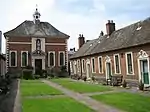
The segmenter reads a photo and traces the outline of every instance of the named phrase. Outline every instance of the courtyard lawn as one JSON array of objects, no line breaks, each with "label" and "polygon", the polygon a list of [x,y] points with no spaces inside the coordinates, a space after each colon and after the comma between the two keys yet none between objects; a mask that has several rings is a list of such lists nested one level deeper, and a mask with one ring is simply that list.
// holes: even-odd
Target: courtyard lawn
[{"label": "courtyard lawn", "polygon": [[23,101],[23,112],[94,112],[94,111],[87,107],[82,104],[81,104],[74,100],[70,98],[66,97],[61,97],[63,98],[59,98],[45,99],[30,99],[24,98]]},{"label": "courtyard lawn", "polygon": [[112,93],[100,95],[97,95],[91,97],[99,101],[104,103],[115,107],[123,110],[129,112],[150,112],[150,105],[149,107],[150,101],[150,97],[144,96],[142,96],[138,94],[129,93],[123,92],[125,93],[120,92],[122,93]]},{"label": "courtyard lawn", "polygon": [[32,96],[47,95],[57,95],[62,94],[60,91],[47,85],[42,82],[41,82],[38,80],[26,80],[28,81],[24,80],[21,80],[21,86],[20,84],[21,88],[20,86],[21,94],[23,96]]},{"label": "courtyard lawn", "polygon": [[113,90],[109,87],[103,86],[102,85],[90,84],[81,82],[77,82],[70,79],[51,79],[51,81],[59,84],[65,87],[66,88],[67,88],[76,92],[83,93],[99,92],[108,91]]}]

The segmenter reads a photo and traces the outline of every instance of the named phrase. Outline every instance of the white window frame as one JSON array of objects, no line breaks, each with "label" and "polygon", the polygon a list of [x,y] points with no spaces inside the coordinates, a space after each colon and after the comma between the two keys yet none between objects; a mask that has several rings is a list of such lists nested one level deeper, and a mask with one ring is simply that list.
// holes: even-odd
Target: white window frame
[{"label": "white window frame", "polygon": [[63,66],[65,66],[65,61],[66,63],[65,56],[65,51],[59,51],[58,61],[58,65],[61,66],[60,63],[60,53],[63,53],[64,55],[64,62]]},{"label": "white window frame", "polygon": [[[85,59],[82,59],[82,72],[85,73]],[[84,64],[83,62],[84,60]],[[83,67],[83,65],[84,65],[84,66]]]},{"label": "white window frame", "polygon": [[95,71],[93,71],[93,64],[92,60],[94,59],[94,63],[95,65],[95,57],[92,57],[91,60],[92,69],[92,73],[96,73],[96,67],[94,64],[95,69]]},{"label": "white window frame", "polygon": [[[131,52],[126,52],[125,55],[126,59],[125,57],[126,61],[126,69],[127,75],[135,75],[134,74],[134,68],[133,57],[133,53]],[[128,67],[127,54],[131,54],[132,66],[132,72],[133,70],[132,74],[129,73],[128,71]]]},{"label": "white window frame", "polygon": [[[9,66],[12,67],[17,67],[17,51],[13,50],[10,50],[9,55]],[[14,52],[15,52],[16,57],[14,58],[16,59],[15,62],[15,66],[11,66],[11,53]]]},{"label": "white window frame", "polygon": [[28,51],[22,51],[21,52],[21,67],[26,67],[22,65],[22,54],[25,52],[27,53],[27,66],[28,64]]},{"label": "white window frame", "polygon": [[[118,54],[114,54],[114,64],[115,74],[121,74],[121,68],[120,55]],[[117,73],[116,68],[116,61],[115,56],[118,56],[119,68],[119,73]]]},{"label": "white window frame", "polygon": [[[104,73],[103,72],[103,57],[101,56],[100,56],[98,58],[98,65],[99,73]],[[100,72],[100,65],[99,61],[101,57],[101,59],[102,71],[102,72]]]},{"label": "white window frame", "polygon": [[48,51],[48,67],[51,67],[50,65],[50,53],[53,53],[54,55],[54,65],[52,66],[53,68],[55,65],[55,51]]}]

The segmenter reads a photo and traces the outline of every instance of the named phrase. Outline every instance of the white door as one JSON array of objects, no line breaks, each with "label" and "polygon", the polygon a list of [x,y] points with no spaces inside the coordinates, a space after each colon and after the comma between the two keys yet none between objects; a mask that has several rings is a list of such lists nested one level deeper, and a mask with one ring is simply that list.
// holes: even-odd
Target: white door
[{"label": "white door", "polygon": [[149,85],[150,83],[149,78],[148,65],[148,61],[146,60],[140,60],[140,68],[142,81],[145,85]]}]

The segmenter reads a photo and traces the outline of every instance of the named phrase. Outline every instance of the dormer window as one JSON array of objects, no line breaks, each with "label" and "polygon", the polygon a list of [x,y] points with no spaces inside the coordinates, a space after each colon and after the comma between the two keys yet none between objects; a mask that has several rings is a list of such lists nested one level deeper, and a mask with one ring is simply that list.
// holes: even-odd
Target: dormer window
[{"label": "dormer window", "polygon": [[136,30],[140,30],[142,28],[140,23],[138,23],[138,26]]}]

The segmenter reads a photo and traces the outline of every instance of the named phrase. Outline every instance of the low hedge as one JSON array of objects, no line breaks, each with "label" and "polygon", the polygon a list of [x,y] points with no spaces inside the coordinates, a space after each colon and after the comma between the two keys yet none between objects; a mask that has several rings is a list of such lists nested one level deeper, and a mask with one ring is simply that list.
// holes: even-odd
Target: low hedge
[{"label": "low hedge", "polygon": [[30,79],[34,79],[33,71],[30,69],[24,69],[22,72],[22,78],[27,80]]}]

